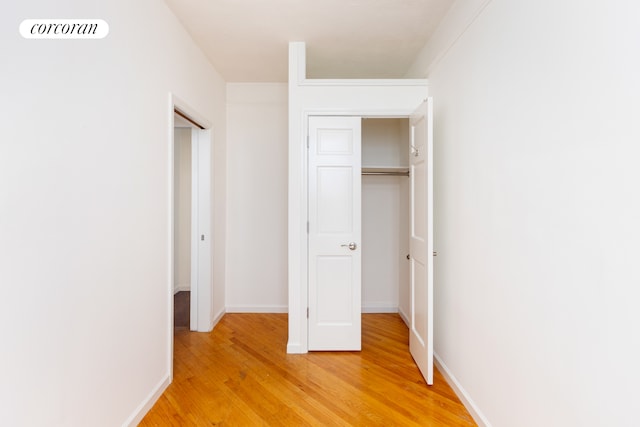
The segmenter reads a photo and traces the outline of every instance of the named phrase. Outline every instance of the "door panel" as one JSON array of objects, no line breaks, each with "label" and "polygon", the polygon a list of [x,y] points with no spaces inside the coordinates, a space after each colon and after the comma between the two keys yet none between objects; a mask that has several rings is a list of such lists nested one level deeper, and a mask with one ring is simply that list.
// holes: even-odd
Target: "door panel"
[{"label": "door panel", "polygon": [[318,233],[322,234],[351,233],[353,229],[353,211],[352,207],[353,193],[353,168],[349,167],[317,167],[317,221]]},{"label": "door panel", "polygon": [[411,195],[411,219],[410,230],[411,278],[410,351],[428,385],[433,383],[433,174],[432,109],[432,99],[428,98],[410,118],[412,146],[410,159]]},{"label": "door panel", "polygon": [[[428,323],[428,313],[424,304],[416,303],[418,304],[413,304],[413,315],[414,319],[412,327],[414,333],[414,337],[418,339],[421,346],[426,346],[428,331],[427,327]],[[426,275],[427,267],[414,258],[412,265],[412,273],[415,279],[414,282],[415,284],[413,289],[414,301],[427,301],[428,297],[426,282]]]},{"label": "door panel", "polygon": [[193,128],[191,140],[192,154],[191,248],[191,285],[190,330],[206,332],[212,329],[211,316],[212,309],[211,304],[212,285],[211,268],[212,259],[211,218],[210,212],[211,200],[211,155],[210,132]]},{"label": "door panel", "polygon": [[[309,124],[309,331],[308,350],[360,350],[361,346],[361,213],[360,117],[309,117]],[[354,243],[355,247],[349,248],[349,243]]]},{"label": "door panel", "polygon": [[338,256],[319,256],[317,259],[317,303],[315,306],[317,310],[317,318],[319,324],[326,325],[348,325],[351,321],[353,314],[351,283],[353,272],[352,257]]}]

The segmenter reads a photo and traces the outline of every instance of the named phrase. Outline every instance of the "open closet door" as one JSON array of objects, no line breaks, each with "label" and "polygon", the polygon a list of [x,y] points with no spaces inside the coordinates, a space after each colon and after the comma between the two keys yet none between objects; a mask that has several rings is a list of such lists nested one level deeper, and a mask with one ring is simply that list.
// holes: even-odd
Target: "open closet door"
[{"label": "open closet door", "polygon": [[309,277],[308,350],[361,350],[361,123],[360,117],[309,117],[309,129],[308,176],[309,218]]},{"label": "open closet door", "polygon": [[433,385],[433,173],[432,98],[428,98],[410,117],[411,134],[410,174],[411,184],[410,250],[410,301],[411,306],[410,321],[410,351],[428,385]]}]

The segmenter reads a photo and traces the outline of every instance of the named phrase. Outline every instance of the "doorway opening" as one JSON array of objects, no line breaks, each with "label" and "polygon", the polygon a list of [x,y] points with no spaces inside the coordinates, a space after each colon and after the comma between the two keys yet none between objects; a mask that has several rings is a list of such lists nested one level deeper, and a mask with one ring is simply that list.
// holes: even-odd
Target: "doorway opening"
[{"label": "doorway opening", "polygon": [[362,122],[362,244],[363,251],[362,270],[362,313],[398,313],[408,325],[410,301],[409,295],[410,281],[409,245],[410,199],[409,160],[410,134],[409,117],[393,118],[363,117]]},{"label": "doorway opening", "polygon": [[[367,299],[362,284],[373,283],[372,294],[385,295],[386,302],[370,301],[370,311],[398,311],[408,326],[410,351],[428,384],[433,384],[433,271],[432,102],[430,97],[406,120],[363,119],[357,116],[308,115],[308,157],[307,176],[308,214],[307,218],[308,266],[308,350],[361,350],[361,295]],[[391,239],[383,239],[376,245],[372,234],[365,239],[362,232],[368,229],[379,235],[388,225]],[[363,259],[373,274],[363,283]],[[374,178],[391,177],[394,181],[370,181]],[[384,277],[388,277],[395,287],[388,287]],[[367,242],[367,259],[363,256],[365,249],[363,241]],[[374,217],[362,211],[368,206]],[[377,285],[378,279],[383,279],[382,286]]]},{"label": "doorway opening", "polygon": [[174,235],[173,249],[174,253],[173,268],[173,322],[174,330],[181,329],[190,329],[191,306],[191,251],[192,189],[192,135],[193,125],[174,112],[174,172],[173,176],[174,196],[174,215],[173,219]]},{"label": "doorway opening", "polygon": [[409,248],[410,190],[409,168],[410,126],[409,117],[345,116],[309,116],[308,186],[309,190],[309,324],[308,347],[309,351],[326,350],[343,350],[356,351],[361,349],[361,313],[398,313],[408,325],[410,276]]},{"label": "doorway opening", "polygon": [[170,104],[170,189],[170,239],[171,245],[169,271],[169,332],[168,341],[170,346],[171,362],[173,358],[173,334],[180,329],[186,333],[190,331],[210,331],[212,327],[211,315],[213,303],[213,283],[212,279],[213,267],[213,250],[211,205],[212,197],[212,130],[206,121],[175,96],[171,95]]}]

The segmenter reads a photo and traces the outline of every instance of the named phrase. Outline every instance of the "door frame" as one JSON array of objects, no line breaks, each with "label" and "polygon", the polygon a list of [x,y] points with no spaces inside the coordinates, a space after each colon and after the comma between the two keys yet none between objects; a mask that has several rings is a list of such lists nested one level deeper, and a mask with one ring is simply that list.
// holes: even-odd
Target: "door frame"
[{"label": "door frame", "polygon": [[[213,197],[212,162],[213,133],[211,121],[173,93],[169,93],[168,112],[169,117],[168,124],[169,141],[168,154],[168,184],[169,194],[168,215],[169,219],[168,230],[169,240],[167,298],[168,305],[167,332],[170,349],[168,353],[171,376],[173,372],[173,318],[174,314],[173,297],[174,293],[175,235],[174,225],[175,217],[174,159],[175,155],[174,124],[174,112],[177,110],[205,129],[192,128],[191,136],[192,155],[191,216],[191,299],[190,316],[191,330],[206,332],[212,330],[213,297],[213,230],[211,210]],[[206,238],[203,242],[199,238],[203,233]]]}]

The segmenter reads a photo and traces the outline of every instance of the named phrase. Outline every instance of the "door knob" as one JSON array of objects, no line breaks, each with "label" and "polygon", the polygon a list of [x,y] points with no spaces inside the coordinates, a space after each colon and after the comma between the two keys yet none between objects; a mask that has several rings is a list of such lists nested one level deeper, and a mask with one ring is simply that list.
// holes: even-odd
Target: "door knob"
[{"label": "door knob", "polygon": [[353,251],[354,250],[358,247],[357,246],[355,242],[351,242],[347,244],[342,244],[339,246],[343,247],[347,247],[351,250]]}]

